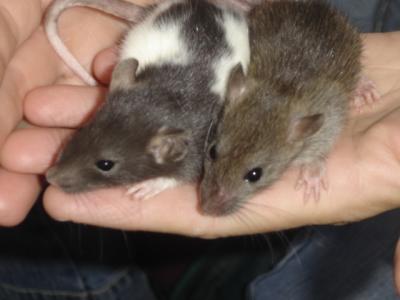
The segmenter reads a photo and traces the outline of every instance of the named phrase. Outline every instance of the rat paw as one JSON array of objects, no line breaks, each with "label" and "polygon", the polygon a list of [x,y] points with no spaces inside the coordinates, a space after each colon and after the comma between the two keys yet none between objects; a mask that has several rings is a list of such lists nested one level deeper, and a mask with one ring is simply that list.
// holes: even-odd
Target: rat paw
[{"label": "rat paw", "polygon": [[180,184],[176,179],[170,178],[163,177],[144,181],[134,185],[128,188],[126,195],[129,195],[133,199],[137,199],[142,200],[150,198],[154,196],[167,189],[172,188]]},{"label": "rat paw", "polygon": [[311,196],[317,203],[320,198],[321,190],[321,186],[324,190],[328,190],[328,180],[324,163],[317,163],[315,164],[306,164],[301,166],[300,173],[298,179],[296,183],[296,191],[304,187],[304,202],[307,203]]},{"label": "rat paw", "polygon": [[376,102],[380,100],[380,95],[374,82],[366,77],[362,76],[354,93],[354,97],[352,102],[352,106],[359,112],[361,112],[363,108],[363,107],[371,105]]}]

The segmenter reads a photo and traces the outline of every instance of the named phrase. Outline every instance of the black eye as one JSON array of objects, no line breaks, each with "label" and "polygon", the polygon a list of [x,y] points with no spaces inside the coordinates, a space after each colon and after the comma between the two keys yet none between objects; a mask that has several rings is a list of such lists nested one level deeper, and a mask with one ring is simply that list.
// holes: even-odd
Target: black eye
[{"label": "black eye", "polygon": [[114,167],[115,163],[113,161],[107,160],[100,160],[96,162],[96,164],[97,168],[103,171],[109,171]]},{"label": "black eye", "polygon": [[244,177],[245,181],[252,183],[257,182],[262,176],[263,172],[262,168],[257,167],[248,172]]},{"label": "black eye", "polygon": [[210,148],[209,153],[209,155],[212,160],[215,160],[217,157],[216,145],[215,144]]}]

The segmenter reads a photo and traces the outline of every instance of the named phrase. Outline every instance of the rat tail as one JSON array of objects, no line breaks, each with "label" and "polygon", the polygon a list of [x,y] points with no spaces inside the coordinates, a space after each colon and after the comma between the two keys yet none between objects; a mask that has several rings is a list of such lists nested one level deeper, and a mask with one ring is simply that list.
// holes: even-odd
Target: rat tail
[{"label": "rat tail", "polygon": [[58,34],[57,27],[57,22],[59,17],[63,11],[69,8],[78,6],[85,7],[89,7],[115,16],[129,22],[138,22],[145,16],[146,8],[121,0],[54,0],[47,11],[44,23],[44,27],[49,41],[57,53],[67,66],[87,84],[93,86],[97,85],[97,82],[94,78],[81,64],[72,54],[65,45]]}]

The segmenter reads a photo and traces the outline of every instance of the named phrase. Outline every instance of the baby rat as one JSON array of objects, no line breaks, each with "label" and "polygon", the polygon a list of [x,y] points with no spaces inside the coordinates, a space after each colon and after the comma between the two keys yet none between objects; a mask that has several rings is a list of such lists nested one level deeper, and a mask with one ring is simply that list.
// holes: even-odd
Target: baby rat
[{"label": "baby rat", "polygon": [[325,160],[346,122],[350,102],[365,86],[362,81],[360,60],[362,48],[360,37],[356,31],[338,12],[322,1],[277,1],[279,2],[264,3],[250,11],[248,18],[249,26],[251,57],[248,74],[245,76],[240,66],[233,69],[228,82],[226,102],[214,127],[211,131],[208,143],[208,155],[204,165],[205,169],[201,187],[200,211],[209,215],[224,215],[232,213],[241,207],[244,201],[259,191],[269,187],[280,178],[284,171],[293,166],[301,167],[297,187],[305,186],[305,201],[312,195],[318,200],[320,192],[320,185],[327,189]]},{"label": "baby rat", "polygon": [[90,122],[76,133],[65,147],[56,165],[48,171],[47,178],[49,182],[60,187],[66,192],[81,192],[111,186],[126,186],[130,187],[128,192],[139,198],[149,197],[165,189],[183,182],[196,182],[202,169],[205,139],[214,109],[219,105],[224,98],[226,83],[230,70],[238,63],[246,69],[250,58],[247,23],[243,15],[231,9],[201,0],[175,0],[164,2],[153,9],[142,22],[130,29],[123,42],[120,53],[120,61],[113,72],[109,93],[105,102]]}]

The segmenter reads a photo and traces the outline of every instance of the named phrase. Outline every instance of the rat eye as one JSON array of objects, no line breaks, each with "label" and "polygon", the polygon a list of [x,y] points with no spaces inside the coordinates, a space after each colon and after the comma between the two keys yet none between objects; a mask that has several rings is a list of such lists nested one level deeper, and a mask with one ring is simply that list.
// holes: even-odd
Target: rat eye
[{"label": "rat eye", "polygon": [[215,144],[210,148],[209,153],[209,157],[213,160],[215,160],[217,157],[216,145]]},{"label": "rat eye", "polygon": [[252,183],[256,182],[262,177],[263,173],[263,172],[262,168],[258,167],[257,167],[248,172],[244,177],[245,181]]},{"label": "rat eye", "polygon": [[107,160],[100,160],[96,162],[96,164],[97,168],[103,171],[109,171],[114,167],[115,163],[113,161]]}]

